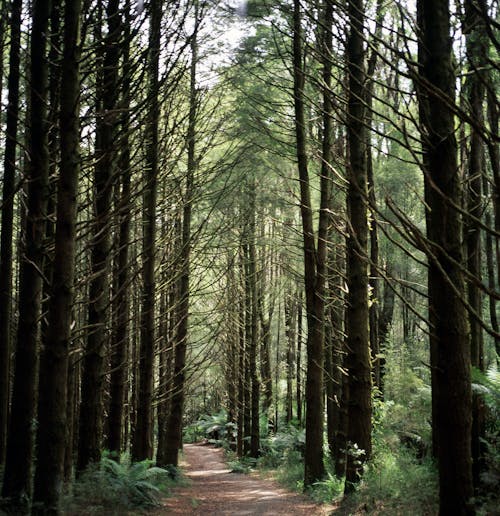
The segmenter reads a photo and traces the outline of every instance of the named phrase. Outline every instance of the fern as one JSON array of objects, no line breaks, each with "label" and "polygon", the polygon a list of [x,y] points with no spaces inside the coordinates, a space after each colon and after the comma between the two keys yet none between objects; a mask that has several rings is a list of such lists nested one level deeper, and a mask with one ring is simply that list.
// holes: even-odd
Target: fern
[{"label": "fern", "polygon": [[74,484],[72,493],[64,500],[63,504],[68,514],[79,513],[80,508],[84,507],[86,513],[123,514],[131,510],[155,507],[159,505],[159,500],[163,490],[171,479],[170,471],[152,465],[152,461],[148,460],[130,465],[126,463],[119,463],[109,458],[105,455],[99,464],[89,467]]}]

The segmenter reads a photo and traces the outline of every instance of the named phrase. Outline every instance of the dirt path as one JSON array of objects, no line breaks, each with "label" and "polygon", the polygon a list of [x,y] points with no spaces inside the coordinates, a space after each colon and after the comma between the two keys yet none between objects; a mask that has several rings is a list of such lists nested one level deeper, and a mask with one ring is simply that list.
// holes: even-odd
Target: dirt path
[{"label": "dirt path", "polygon": [[285,490],[272,481],[263,479],[250,475],[231,473],[224,462],[222,450],[203,445],[188,445],[184,446],[183,470],[192,483],[187,487],[180,487],[175,490],[172,497],[164,500],[162,509],[154,512],[155,516],[168,514],[197,515],[226,515],[230,516],[261,515],[273,516],[278,515],[325,515],[329,512],[326,508],[316,504],[306,497]]}]

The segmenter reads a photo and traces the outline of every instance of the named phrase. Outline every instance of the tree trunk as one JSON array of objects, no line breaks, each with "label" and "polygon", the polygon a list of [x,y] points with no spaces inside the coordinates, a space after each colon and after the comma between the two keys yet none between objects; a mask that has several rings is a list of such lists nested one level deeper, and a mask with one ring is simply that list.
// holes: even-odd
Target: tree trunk
[{"label": "tree trunk", "polygon": [[128,369],[127,365],[129,338],[130,299],[129,285],[130,279],[129,249],[130,245],[131,205],[131,168],[129,132],[130,128],[130,85],[131,79],[130,52],[130,6],[127,2],[124,26],[122,96],[123,113],[121,123],[121,130],[122,136],[120,144],[119,168],[121,175],[121,189],[117,216],[119,225],[118,246],[118,256],[115,270],[116,280],[116,290],[113,313],[114,337],[111,348],[110,402],[108,432],[108,448],[113,457],[119,461],[123,446],[122,433],[123,435],[127,374]]},{"label": "tree trunk", "polygon": [[379,298],[379,286],[380,280],[378,268],[379,256],[377,209],[376,192],[374,178],[371,139],[371,132],[373,120],[373,92],[375,84],[374,75],[377,61],[379,40],[381,36],[383,19],[383,0],[377,0],[375,17],[376,25],[373,40],[371,44],[371,51],[367,66],[366,109],[366,126],[370,130],[366,132],[366,144],[368,195],[370,210],[370,257],[369,284],[372,302],[369,308],[369,320],[370,344],[373,372],[373,383],[380,390],[381,368],[379,329],[379,313],[380,309]]},{"label": "tree trunk", "polygon": [[419,53],[421,68],[420,94],[425,190],[425,199],[428,207],[427,220],[427,236],[429,240],[429,310],[432,327],[431,357],[434,374],[433,391],[434,406],[433,425],[438,429],[436,434],[439,471],[440,497],[440,515],[465,515],[471,512],[470,503],[472,495],[471,430],[472,399],[471,392],[470,353],[466,311],[461,298],[465,297],[465,286],[460,266],[463,262],[461,237],[462,233],[460,214],[451,204],[460,204],[460,180],[457,162],[457,145],[454,133],[454,114],[448,103],[454,99],[455,81],[452,65],[452,48],[450,34],[449,0],[419,0],[417,4],[418,20],[420,24]]},{"label": "tree trunk", "polygon": [[149,91],[148,95],[149,111],[147,121],[145,179],[143,202],[143,250],[142,279],[143,283],[141,317],[141,342],[139,378],[139,391],[137,421],[132,450],[132,460],[139,461],[152,458],[153,452],[152,404],[153,392],[155,328],[155,258],[156,214],[158,159],[159,88],[159,64],[161,19],[162,21],[161,2],[155,0],[150,3],[150,24],[148,70]]},{"label": "tree trunk", "polygon": [[347,46],[347,57],[349,77],[347,132],[349,155],[347,204],[348,214],[347,265],[347,288],[346,341],[347,353],[345,361],[349,384],[348,413],[348,439],[350,446],[347,455],[345,492],[351,492],[355,483],[359,481],[362,470],[362,463],[369,459],[371,454],[371,370],[369,328],[367,249],[368,225],[367,216],[367,166],[366,162],[365,91],[364,51],[363,46],[364,9],[362,0],[351,0],[348,7],[349,23],[349,32]]},{"label": "tree trunk", "polygon": [[51,10],[51,0],[34,2],[31,41],[29,105],[30,134],[29,139],[29,152],[31,159],[28,169],[28,190],[24,250],[21,257],[19,287],[19,321],[17,335],[16,361],[7,449],[2,496],[10,499],[11,506],[21,515],[26,510],[31,494],[34,434],[33,421],[36,417],[36,383],[38,363],[39,324],[41,308],[42,278],[39,271],[43,269],[43,243],[45,232],[49,162],[47,143],[47,105],[48,65],[46,52],[48,27]]},{"label": "tree trunk", "polygon": [[84,367],[82,377],[77,470],[81,472],[91,463],[99,462],[101,455],[101,445],[103,418],[102,409],[102,401],[104,378],[104,360],[108,339],[110,284],[109,280],[110,262],[110,236],[113,182],[115,177],[116,131],[117,122],[116,107],[120,33],[119,0],[108,0],[106,12],[108,31],[105,41],[104,58],[102,65],[102,84],[98,84],[98,101],[102,106],[102,111],[97,119],[95,152],[96,160],[94,171],[94,194],[95,198],[91,250],[91,279],[89,291],[88,323],[89,327],[84,359]]},{"label": "tree trunk", "polygon": [[179,284],[178,321],[177,329],[171,407],[168,420],[166,440],[166,463],[176,466],[178,465],[178,452],[182,443],[182,424],[185,392],[184,388],[185,378],[185,365],[187,348],[189,304],[190,253],[191,249],[191,220],[194,189],[194,177],[197,167],[195,148],[197,109],[196,68],[198,56],[198,49],[197,34],[199,23],[198,4],[195,2],[195,27],[191,42],[190,92],[188,130],[187,137],[187,164],[186,183],[183,212],[180,260],[181,267]]},{"label": "tree trunk", "polygon": [[[10,34],[9,61],[7,118],[6,123],[4,165],[2,195],[1,236],[0,245],[0,465],[4,463],[6,447],[9,405],[11,337],[12,287],[13,265],[13,224],[15,185],[16,155],[18,131],[19,107],[20,53],[20,39],[22,0],[12,0],[11,5]],[[2,4],[2,10],[6,10]]]},{"label": "tree trunk", "polygon": [[302,293],[298,293],[297,324],[297,340],[296,363],[296,391],[297,413],[297,419],[300,427],[302,423],[302,378],[301,380],[302,374],[301,369],[302,341],[303,337],[302,333]]},{"label": "tree trunk", "polygon": [[[307,353],[306,400],[306,439],[304,465],[305,469],[304,486],[306,487],[323,478],[325,474],[323,459],[324,394],[323,389],[324,340],[324,294],[328,203],[329,199],[328,188],[328,158],[323,155],[321,175],[321,201],[317,252],[315,245],[306,148],[306,129],[304,113],[304,96],[305,74],[303,67],[301,14],[300,7],[300,0],[294,0],[293,25],[294,104],[297,157],[300,185],[300,193],[304,259],[304,277],[308,328]],[[324,111],[328,114],[324,118],[324,124],[330,124],[330,110],[325,106]],[[325,125],[324,133],[328,134],[328,129]]]},{"label": "tree trunk", "polygon": [[[475,278],[481,281],[481,243],[479,222],[483,211],[482,182],[484,163],[484,148],[481,135],[475,127],[471,125],[470,145],[467,168],[467,210],[470,217],[466,217],[465,230],[467,254],[467,270]],[[463,32],[466,36],[466,49],[469,66],[469,74],[465,84],[469,113],[477,125],[483,126],[484,122],[483,109],[483,102],[485,94],[485,85],[484,69],[487,65],[487,50],[482,19],[473,0],[466,0]],[[484,399],[477,393],[473,393],[472,404],[472,468],[474,486],[478,488],[480,481],[480,474],[484,465],[482,440],[485,433],[485,424]],[[483,350],[483,334],[480,322],[473,313],[469,313],[469,319],[471,346],[471,356],[472,366],[484,371]],[[474,282],[469,282],[467,296],[470,307],[478,314],[482,314],[482,296],[479,288]]]},{"label": "tree trunk", "polygon": [[64,455],[66,443],[67,409],[67,382],[73,306],[73,287],[75,271],[75,251],[78,184],[80,169],[80,154],[79,147],[80,135],[79,112],[80,80],[80,58],[79,29],[81,13],[81,0],[65,3],[64,26],[64,38],[60,98],[61,162],[57,193],[57,211],[53,276],[48,318],[48,332],[41,361],[40,377],[37,454],[33,514],[58,514],[64,476]]},{"label": "tree trunk", "polygon": [[245,357],[246,353],[245,349],[246,345],[245,338],[245,312],[244,289],[242,285],[242,273],[244,269],[241,257],[241,252],[239,252],[240,272],[238,303],[238,329],[239,355],[238,372],[239,370],[238,387],[238,408],[237,431],[237,453],[238,457],[242,457],[244,453],[245,411]]},{"label": "tree trunk", "polygon": [[[378,331],[380,358],[380,363],[379,388],[383,400],[384,392],[384,383],[386,359],[385,356],[387,337],[392,323],[394,309],[395,293],[394,289],[389,283],[389,278],[384,283],[383,300],[382,311],[381,309],[379,320],[379,333]],[[391,270],[390,265],[386,264],[386,275],[390,277]]]},{"label": "tree trunk", "polygon": [[248,257],[248,268],[250,287],[250,306],[251,328],[250,351],[250,362],[249,360],[251,383],[251,425],[250,448],[250,457],[258,458],[260,449],[260,384],[258,376],[257,364],[258,346],[258,310],[257,287],[256,256],[256,210],[256,186],[255,179],[249,184],[250,190],[249,194],[250,198],[249,207],[250,211]]},{"label": "tree trunk", "polygon": [[296,315],[296,302],[293,297],[293,293],[286,293],[284,302],[285,322],[285,332],[287,340],[287,345],[286,362],[287,366],[286,373],[287,388],[286,393],[286,423],[289,424],[293,417],[293,389],[294,365],[295,343],[296,331],[295,333]]}]

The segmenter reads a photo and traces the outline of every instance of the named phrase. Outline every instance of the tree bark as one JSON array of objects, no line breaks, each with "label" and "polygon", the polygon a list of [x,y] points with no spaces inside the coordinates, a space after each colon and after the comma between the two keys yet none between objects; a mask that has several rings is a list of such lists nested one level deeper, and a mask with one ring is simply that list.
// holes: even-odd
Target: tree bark
[{"label": "tree bark", "polygon": [[145,179],[143,202],[143,250],[142,279],[143,285],[141,315],[141,338],[139,376],[139,390],[137,420],[132,451],[132,460],[139,461],[152,458],[153,452],[152,404],[153,392],[155,328],[155,251],[158,153],[159,93],[159,65],[161,20],[162,20],[161,2],[153,0],[150,5],[150,25],[148,67],[149,91],[148,95],[149,111],[147,121]]},{"label": "tree bark", "polygon": [[[13,0],[11,4],[8,87],[8,102],[6,112],[5,148],[2,196],[1,236],[0,245],[0,465],[4,463],[6,448],[9,405],[11,337],[12,287],[13,265],[13,226],[17,140],[18,136],[20,61],[20,39],[22,0]],[[3,5],[1,11],[7,11]]]},{"label": "tree bark", "polygon": [[[306,141],[306,128],[304,110],[304,96],[305,74],[303,67],[303,42],[300,0],[294,0],[293,25],[294,108],[297,158],[300,186],[300,201],[302,225],[304,260],[304,276],[308,330],[307,349],[306,404],[306,441],[304,463],[304,486],[308,487],[325,476],[325,470],[323,460],[324,395],[323,390],[324,342],[324,297],[328,203],[329,199],[327,166],[329,162],[327,157],[323,155],[321,175],[321,194],[318,239],[318,249],[316,249],[313,225],[313,216],[309,184]],[[324,124],[330,124],[329,109],[325,106],[323,111],[329,115],[324,117]],[[328,133],[328,128],[324,126],[324,133]]]},{"label": "tree bark", "polygon": [[58,182],[54,264],[48,319],[48,332],[41,360],[40,374],[37,455],[34,496],[32,514],[58,514],[64,476],[64,455],[66,443],[67,407],[67,384],[73,301],[73,287],[75,271],[75,251],[78,184],[80,169],[80,154],[79,147],[80,135],[79,112],[80,80],[80,53],[79,30],[82,1],[76,0],[65,4],[63,53],[60,98],[60,117],[61,155],[60,174]]},{"label": "tree bark", "polygon": [[464,281],[460,266],[463,262],[461,237],[462,233],[460,213],[451,205],[460,203],[460,180],[457,162],[457,145],[454,133],[454,114],[448,103],[454,101],[455,77],[453,70],[449,4],[448,0],[419,0],[417,4],[418,20],[420,24],[419,50],[420,64],[420,94],[425,193],[427,207],[427,235],[429,242],[429,317],[432,323],[431,356],[433,371],[433,425],[437,430],[436,439],[439,469],[440,501],[440,515],[464,515],[473,512],[470,506],[472,494],[471,429],[472,398],[471,394],[470,343],[468,335],[467,314],[461,298],[465,297]]},{"label": "tree bark", "polygon": [[365,98],[365,80],[363,39],[364,17],[363,1],[359,0],[351,0],[348,7],[349,23],[349,32],[347,44],[347,57],[349,76],[347,132],[349,154],[347,203],[348,215],[347,264],[347,286],[346,343],[347,353],[345,361],[349,384],[348,413],[348,435],[349,449],[347,455],[345,492],[351,492],[355,483],[359,481],[362,470],[362,463],[371,457],[371,364],[369,334],[367,247],[368,228],[367,213],[367,184]]},{"label": "tree bark", "polygon": [[[481,135],[474,125],[470,127],[470,146],[467,167],[467,210],[470,217],[466,217],[465,228],[468,272],[480,281],[482,274],[481,253],[481,236],[479,223],[483,210],[482,182],[484,163],[484,148]],[[466,0],[463,32],[466,38],[466,50],[469,67],[469,73],[465,85],[469,113],[479,127],[484,124],[483,105],[485,94],[485,85],[484,69],[487,65],[487,50],[485,33],[481,17],[473,0]],[[472,468],[474,486],[478,488],[480,481],[480,474],[484,465],[482,440],[485,433],[485,424],[484,399],[477,393],[473,393],[472,402]],[[472,366],[484,371],[483,348],[483,331],[476,315],[469,313]],[[482,311],[482,292],[476,284],[469,282],[467,286],[467,296],[470,307],[479,315]]]},{"label": "tree bark", "polygon": [[250,457],[258,458],[260,449],[260,384],[258,376],[257,364],[258,344],[258,310],[257,287],[256,256],[256,210],[256,184],[254,179],[249,185],[250,189],[249,193],[250,197],[249,207],[250,211],[248,255],[248,273],[250,301],[250,322],[251,326],[250,337],[250,358],[249,362],[251,385],[251,424],[250,447]]},{"label": "tree bark", "polygon": [[52,5],[50,0],[43,2],[39,0],[34,3],[31,33],[31,54],[30,58],[29,117],[30,126],[29,147],[31,161],[28,167],[28,191],[26,219],[24,237],[24,248],[21,258],[19,288],[19,321],[17,335],[16,360],[10,421],[2,496],[10,499],[11,506],[20,514],[26,511],[31,495],[34,432],[33,421],[36,416],[36,383],[38,364],[39,325],[41,310],[42,279],[40,272],[43,267],[43,243],[45,232],[48,186],[49,159],[47,144],[47,112],[48,64],[46,52],[49,21]]},{"label": "tree bark", "polygon": [[178,452],[182,443],[182,424],[185,392],[184,388],[185,380],[185,366],[188,341],[189,291],[191,239],[191,229],[192,207],[194,191],[194,176],[197,168],[195,140],[196,136],[197,103],[196,74],[198,51],[197,34],[199,23],[198,3],[195,3],[195,27],[191,42],[190,92],[188,130],[187,137],[187,162],[186,185],[184,199],[180,259],[181,267],[179,283],[178,324],[177,329],[171,407],[168,420],[166,442],[166,463],[178,466]]},{"label": "tree bark", "polygon": [[131,169],[129,132],[130,128],[130,84],[131,80],[130,51],[130,6],[127,2],[123,35],[124,41],[122,73],[122,106],[121,134],[119,164],[119,169],[121,173],[121,188],[118,211],[119,234],[118,239],[118,256],[116,266],[116,292],[114,304],[114,326],[111,356],[110,397],[108,443],[108,449],[115,459],[119,461],[123,445],[124,407],[125,399],[129,334],[130,302],[129,284],[130,278],[129,257],[131,214]]},{"label": "tree bark", "polygon": [[96,125],[96,142],[95,146],[96,162],[94,170],[94,194],[95,198],[91,248],[91,269],[92,277],[89,289],[88,323],[89,327],[85,352],[82,378],[79,426],[79,441],[77,469],[80,473],[91,463],[99,462],[101,455],[101,444],[103,420],[102,409],[102,400],[104,380],[104,358],[108,341],[110,286],[109,278],[110,264],[110,236],[113,182],[115,178],[116,162],[116,144],[115,140],[117,123],[116,109],[120,32],[119,0],[109,0],[106,7],[106,14],[108,29],[104,44],[104,56],[101,75],[103,84],[98,84],[98,102],[102,107],[102,113],[99,113]]}]

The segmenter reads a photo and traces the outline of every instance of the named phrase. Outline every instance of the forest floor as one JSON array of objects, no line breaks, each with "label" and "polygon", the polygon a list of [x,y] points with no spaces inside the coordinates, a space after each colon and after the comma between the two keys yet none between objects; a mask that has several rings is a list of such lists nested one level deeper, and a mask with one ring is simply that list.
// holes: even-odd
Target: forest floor
[{"label": "forest floor", "polygon": [[273,480],[261,478],[255,473],[250,474],[232,473],[224,461],[223,450],[202,444],[185,444],[184,449],[184,457],[181,464],[184,474],[189,478],[189,486],[174,488],[172,496],[163,500],[161,508],[151,514],[158,516],[167,514],[216,516],[221,515],[241,516],[248,515],[270,516],[281,515],[325,515],[331,513],[333,508],[315,503],[305,496],[288,491],[280,486]]}]

